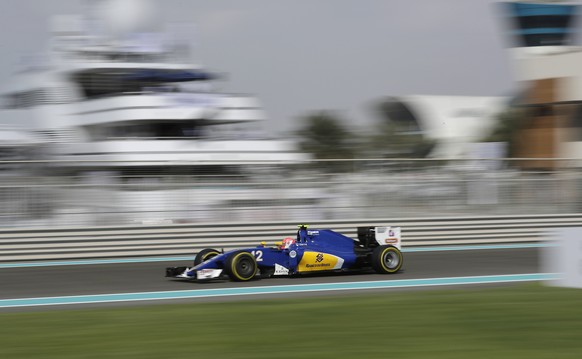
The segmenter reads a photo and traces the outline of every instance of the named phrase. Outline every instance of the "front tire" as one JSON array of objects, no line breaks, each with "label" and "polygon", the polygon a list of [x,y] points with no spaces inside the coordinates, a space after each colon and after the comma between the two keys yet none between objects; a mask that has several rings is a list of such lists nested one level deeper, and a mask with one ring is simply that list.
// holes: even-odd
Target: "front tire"
[{"label": "front tire", "polygon": [[393,246],[384,245],[374,248],[372,255],[372,268],[378,273],[382,274],[386,274],[395,273],[401,269],[403,262],[403,258],[402,254],[400,250]]},{"label": "front tire", "polygon": [[206,261],[220,254],[218,250],[210,248],[206,248],[206,249],[201,250],[196,256],[194,260],[194,266],[198,266],[197,265]]},{"label": "front tire", "polygon": [[257,272],[257,264],[254,256],[247,252],[239,252],[233,254],[228,257],[225,263],[224,267],[227,274],[231,280],[236,281],[248,281],[254,278]]}]

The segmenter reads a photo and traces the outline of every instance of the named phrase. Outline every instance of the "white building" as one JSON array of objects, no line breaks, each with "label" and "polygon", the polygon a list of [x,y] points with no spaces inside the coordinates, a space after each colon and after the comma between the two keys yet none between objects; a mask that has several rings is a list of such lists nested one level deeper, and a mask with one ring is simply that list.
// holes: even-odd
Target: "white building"
[{"label": "white building", "polygon": [[430,154],[431,157],[444,158],[466,158],[472,155],[472,144],[481,141],[492,131],[496,124],[496,116],[508,106],[509,98],[503,97],[457,96],[411,95],[407,96],[391,97],[390,102],[390,120],[402,123],[407,122],[409,127],[421,132],[427,139],[434,140],[436,145]]}]

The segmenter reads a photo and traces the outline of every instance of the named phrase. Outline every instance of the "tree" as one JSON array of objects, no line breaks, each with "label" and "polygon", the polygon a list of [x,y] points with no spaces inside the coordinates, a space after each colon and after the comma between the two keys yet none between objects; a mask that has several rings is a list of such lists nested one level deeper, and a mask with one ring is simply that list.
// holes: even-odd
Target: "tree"
[{"label": "tree", "polygon": [[354,135],[350,133],[336,116],[326,111],[322,111],[309,115],[304,118],[304,125],[301,129],[297,131],[297,135],[300,137],[299,144],[302,151],[313,154],[316,159],[353,159],[355,154]]},{"label": "tree", "polygon": [[507,143],[507,157],[514,157],[517,149],[518,133],[519,130],[523,124],[524,114],[524,109],[514,107],[510,107],[497,115],[496,124],[493,130],[489,135],[482,139],[483,142],[502,142]]},{"label": "tree", "polygon": [[[304,152],[312,154],[315,159],[354,159],[356,153],[355,136],[342,124],[340,119],[335,115],[326,111],[321,111],[308,115],[303,118],[303,127],[295,133],[300,137],[299,142],[300,149]],[[349,162],[339,162],[324,162],[319,164],[320,167],[330,171],[345,171],[352,167]]]}]

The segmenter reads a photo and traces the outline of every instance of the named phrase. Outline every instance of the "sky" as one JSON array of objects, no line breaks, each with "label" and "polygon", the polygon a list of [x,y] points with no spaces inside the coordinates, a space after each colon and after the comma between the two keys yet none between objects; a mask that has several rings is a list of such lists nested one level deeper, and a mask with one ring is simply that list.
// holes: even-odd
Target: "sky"
[{"label": "sky", "polygon": [[[335,111],[346,125],[356,128],[370,128],[376,119],[373,105],[385,97],[414,94],[491,96],[508,95],[516,88],[512,76],[511,63],[506,50],[508,44],[507,29],[495,1],[482,0],[158,0],[159,23],[195,23],[191,36],[195,63],[203,65],[211,70],[228,74],[223,89],[229,92],[254,94],[259,98],[267,113],[268,120],[265,126],[270,133],[283,135],[297,129],[305,115],[320,110]],[[48,38],[49,20],[52,15],[83,13],[86,9],[86,0],[0,0],[0,85],[6,81],[23,55],[33,54],[45,48]]]}]

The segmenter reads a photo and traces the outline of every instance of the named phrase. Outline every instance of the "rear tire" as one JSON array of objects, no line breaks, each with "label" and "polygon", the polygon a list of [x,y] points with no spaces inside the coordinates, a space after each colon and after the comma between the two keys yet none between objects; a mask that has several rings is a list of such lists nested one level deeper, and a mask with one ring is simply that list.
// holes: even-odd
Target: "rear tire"
[{"label": "rear tire", "polygon": [[201,250],[196,256],[194,260],[194,266],[198,266],[197,265],[206,261],[220,254],[218,250],[210,248],[206,248],[206,249]]},{"label": "rear tire", "polygon": [[403,262],[403,257],[401,251],[395,247],[387,245],[383,245],[375,248],[372,254],[372,267],[377,273],[384,274],[395,273],[401,269]]},{"label": "rear tire", "polygon": [[251,253],[245,252],[238,252],[231,255],[226,259],[224,269],[227,274],[231,280],[236,281],[248,281],[254,278],[257,272],[257,264],[255,258]]}]

